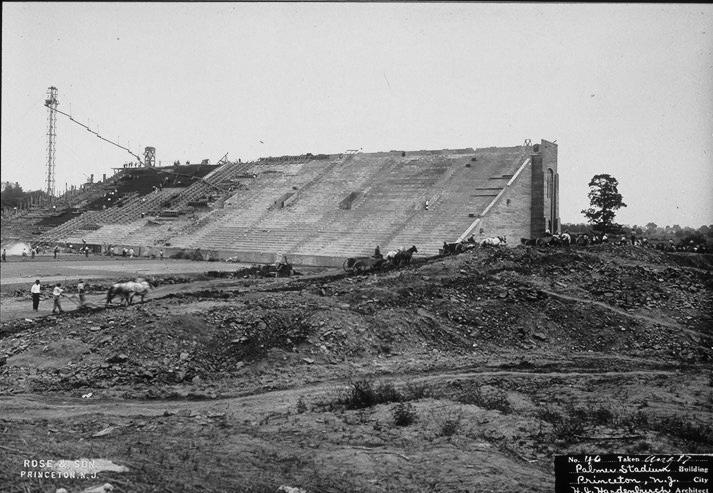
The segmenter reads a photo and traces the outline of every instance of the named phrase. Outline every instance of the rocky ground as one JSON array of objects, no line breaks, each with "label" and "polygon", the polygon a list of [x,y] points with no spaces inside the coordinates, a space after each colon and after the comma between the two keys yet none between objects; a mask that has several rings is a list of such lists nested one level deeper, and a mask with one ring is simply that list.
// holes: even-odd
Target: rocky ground
[{"label": "rocky ground", "polygon": [[[108,482],[118,491],[276,491],[283,485],[310,491],[412,491],[547,492],[553,489],[553,455],[568,453],[668,453],[713,451],[713,277],[710,257],[604,245],[580,250],[482,249],[382,273],[352,276],[336,271],[280,279],[239,276],[159,287],[146,304],[3,322],[0,326],[0,451],[0,491],[53,491],[60,486],[72,492]],[[105,458],[129,470],[100,472],[94,479],[25,478],[25,459]]]}]

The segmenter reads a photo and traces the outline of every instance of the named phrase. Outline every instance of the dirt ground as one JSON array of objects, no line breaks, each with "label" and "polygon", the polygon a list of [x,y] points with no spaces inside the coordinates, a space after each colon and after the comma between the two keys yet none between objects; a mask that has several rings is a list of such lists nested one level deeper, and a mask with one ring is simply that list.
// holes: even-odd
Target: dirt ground
[{"label": "dirt ground", "polygon": [[[334,270],[288,278],[176,276],[158,272],[157,286],[143,305],[102,307],[107,281],[95,280],[89,295],[95,309],[25,318],[30,299],[3,289],[2,308],[13,313],[0,323],[0,487],[0,491],[80,491],[109,482],[116,491],[233,491],[277,492],[283,485],[309,492],[392,491],[548,492],[553,490],[553,456],[568,453],[713,453],[713,281],[711,257],[669,254],[630,247],[602,246],[579,250],[478,249],[458,256],[415,261],[411,266],[380,273],[350,275]],[[124,468],[99,472],[94,478],[26,477],[49,468],[30,461],[104,459]],[[213,271],[214,263],[192,263]]]},{"label": "dirt ground", "polygon": [[57,260],[50,256],[37,256],[34,260],[28,257],[10,256],[7,262],[0,263],[0,289],[4,292],[17,289],[28,289],[37,278],[43,283],[67,282],[81,278],[85,280],[130,277],[145,277],[155,275],[167,275],[204,273],[208,270],[231,271],[246,265],[220,262],[196,262],[188,260],[131,258],[96,256],[85,257],[77,254],[62,254]]}]

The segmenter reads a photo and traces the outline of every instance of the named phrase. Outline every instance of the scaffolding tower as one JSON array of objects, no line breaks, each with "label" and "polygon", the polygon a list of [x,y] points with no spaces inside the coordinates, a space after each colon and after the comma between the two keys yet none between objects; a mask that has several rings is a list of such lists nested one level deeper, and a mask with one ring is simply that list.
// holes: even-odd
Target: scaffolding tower
[{"label": "scaffolding tower", "polygon": [[47,151],[47,169],[46,192],[49,197],[55,197],[55,157],[56,135],[56,113],[59,102],[57,98],[58,91],[56,87],[52,86],[48,88],[47,97],[45,101],[45,105],[48,109]]}]

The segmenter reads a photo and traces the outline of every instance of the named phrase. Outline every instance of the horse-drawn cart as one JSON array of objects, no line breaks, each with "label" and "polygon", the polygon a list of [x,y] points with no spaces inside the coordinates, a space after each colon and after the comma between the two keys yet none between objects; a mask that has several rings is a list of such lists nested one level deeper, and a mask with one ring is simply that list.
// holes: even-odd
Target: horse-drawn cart
[{"label": "horse-drawn cart", "polygon": [[344,271],[348,273],[362,273],[375,270],[379,270],[385,266],[386,262],[383,258],[363,257],[351,257],[353,258],[348,258],[344,261],[343,266]]}]

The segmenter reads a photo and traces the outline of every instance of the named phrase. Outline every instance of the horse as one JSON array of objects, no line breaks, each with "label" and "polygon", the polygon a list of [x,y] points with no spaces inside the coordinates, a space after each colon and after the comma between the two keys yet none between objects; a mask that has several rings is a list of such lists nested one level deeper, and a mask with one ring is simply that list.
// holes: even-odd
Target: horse
[{"label": "horse", "polygon": [[398,249],[400,250],[392,250],[388,252],[387,253],[383,258],[385,260],[389,261],[393,261],[393,260],[400,251],[402,251],[402,249]]},{"label": "horse", "polygon": [[143,304],[145,296],[149,293],[150,287],[149,282],[141,280],[143,281],[136,282],[132,281],[120,283],[116,283],[109,288],[107,295],[106,304],[105,306],[109,306],[115,296],[119,296],[124,301],[126,306],[132,305],[133,297],[139,295]]},{"label": "horse", "polygon": [[482,247],[492,246],[496,247],[498,246],[502,246],[506,245],[506,238],[503,236],[498,236],[496,237],[492,237],[486,238],[480,242]]},{"label": "horse", "polygon": [[133,294],[133,286],[134,282],[126,282],[122,283],[116,283],[111,286],[108,291],[105,306],[109,306],[115,296],[119,296],[121,301],[122,299],[128,307],[131,302],[131,298]]},{"label": "horse", "polygon": [[443,246],[441,250],[443,255],[450,255],[457,254],[460,248],[460,243],[456,242],[450,243],[443,241]]},{"label": "horse", "polygon": [[385,260],[383,259],[378,259],[371,257],[356,258],[351,268],[357,273],[361,273],[380,268],[384,264]]},{"label": "horse", "polygon": [[537,239],[521,238],[521,244],[525,246],[536,246],[537,244]]},{"label": "horse", "polygon": [[559,242],[559,238],[553,235],[548,235],[550,236],[540,237],[536,239],[536,246],[541,247],[545,247],[558,246]]},{"label": "horse", "polygon": [[472,236],[464,241],[453,242],[449,243],[445,241],[443,242],[442,255],[456,255],[477,247],[477,245]]},{"label": "horse", "polygon": [[401,250],[396,253],[392,260],[393,264],[398,267],[402,265],[407,265],[409,264],[414,253],[418,252],[416,245],[411,245],[413,246],[406,250]]},{"label": "horse", "polygon": [[149,294],[150,288],[150,283],[144,280],[137,280],[137,282],[134,282],[133,285],[134,290],[130,297],[130,303],[133,302],[133,297],[138,294],[141,298],[141,303],[144,303],[145,296]]},{"label": "horse", "polygon": [[588,234],[584,233],[585,234],[578,235],[576,239],[576,245],[579,246],[588,246],[590,241]]}]

